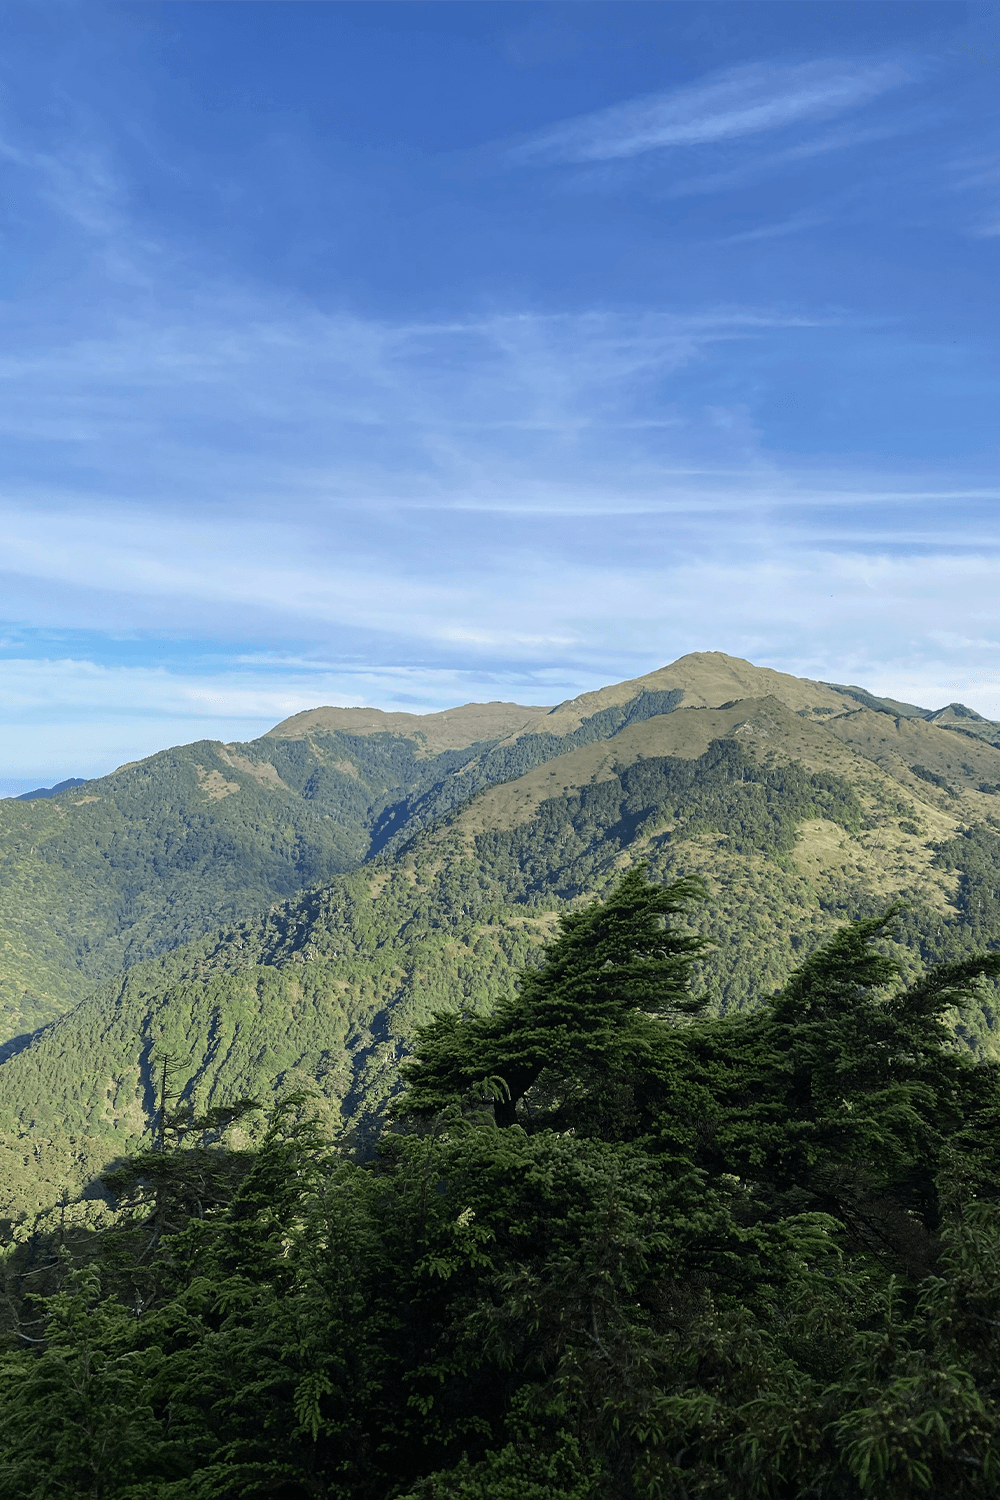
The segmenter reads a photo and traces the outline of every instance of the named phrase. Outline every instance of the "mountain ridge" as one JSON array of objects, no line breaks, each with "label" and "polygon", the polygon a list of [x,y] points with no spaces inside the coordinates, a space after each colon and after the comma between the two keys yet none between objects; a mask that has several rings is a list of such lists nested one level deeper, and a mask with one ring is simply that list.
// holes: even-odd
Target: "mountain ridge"
[{"label": "mountain ridge", "polygon": [[450,709],[424,714],[359,707],[350,708],[320,707],[298,713],[274,726],[261,739],[300,739],[316,733],[342,732],[355,735],[398,734],[418,741],[426,754],[463,749],[477,742],[504,739],[538,715],[550,712],[547,707],[525,706],[496,700],[485,704],[469,703]]},{"label": "mountain ridge", "polygon": [[[4,1083],[0,1172],[16,1219],[46,1207],[58,1182],[84,1189],[111,1157],[134,1148],[149,1125],[150,1059],[166,1052],[177,1060],[183,1097],[212,1105],[248,1094],[274,1100],[297,1088],[315,1089],[331,1128],[363,1143],[377,1129],[417,1025],[437,1007],[492,1008],[526,964],[537,963],[560,910],[601,893],[619,872],[643,859],[656,880],[694,873],[707,881],[710,899],[691,921],[714,945],[698,971],[715,1008],[747,1009],[763,1003],[797,962],[846,918],[906,899],[894,950],[908,972],[927,959],[996,945],[1000,936],[1000,802],[1000,749],[920,717],[897,715],[828,688],[706,652],[629,684],[557,705],[562,736],[539,730],[554,709],[509,736],[428,757],[409,736],[377,729],[364,736],[318,730],[232,747],[205,742],[140,764],[139,778],[178,766],[177,794],[216,820],[230,808],[255,809],[265,832],[315,775],[331,775],[324,807],[378,793],[392,812],[392,775],[408,789],[398,830],[373,852],[374,834],[352,867],[216,921],[210,930],[136,961],[104,981],[2,1063]],[[956,1025],[965,1046],[1000,1056],[1000,1026],[993,998],[984,992],[981,1009]],[[735,684],[779,688],[779,693],[710,705]],[[97,818],[101,804],[80,797],[73,817]],[[20,816],[59,818],[46,802]]]}]

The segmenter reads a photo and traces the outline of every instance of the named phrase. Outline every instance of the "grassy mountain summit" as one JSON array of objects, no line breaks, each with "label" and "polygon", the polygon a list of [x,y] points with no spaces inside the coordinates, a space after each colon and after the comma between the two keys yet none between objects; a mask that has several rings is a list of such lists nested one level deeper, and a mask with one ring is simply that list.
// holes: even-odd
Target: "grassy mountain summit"
[{"label": "grassy mountain summit", "polygon": [[414,741],[422,755],[431,756],[450,750],[463,750],[472,745],[495,742],[515,734],[549,709],[495,701],[485,704],[469,703],[453,709],[420,715],[403,712],[386,712],[378,709],[322,707],[301,712],[278,724],[262,738],[266,740],[310,740],[317,735],[344,734],[363,737],[385,734],[397,735]]},{"label": "grassy mountain summit", "polygon": [[[46,814],[50,845],[49,886],[20,886],[56,912],[60,867],[103,899],[93,949],[108,975],[28,1047],[3,1063],[0,1168],[15,1218],[57,1198],[60,1184],[81,1183],[142,1138],[153,1108],[152,1059],[168,1052],[179,1065],[178,1087],[201,1108],[252,1095],[267,1101],[304,1086],[318,1089],[332,1125],[367,1134],[384,1114],[416,1027],[440,1008],[488,1012],[510,991],[519,970],[538,961],[560,912],[592,897],[641,859],[658,881],[697,874],[709,891],[691,923],[711,943],[696,972],[712,1012],[754,1010],[841,921],[906,900],[893,943],[906,974],[921,961],[954,958],[1000,942],[1000,749],[920,713],[904,714],[855,692],[780,674],[716,653],[700,653],[635,681],[544,710],[487,704],[454,711],[459,724],[420,730],[421,715],[387,730],[372,710],[318,710],[296,717],[247,747],[202,744],[168,752],[81,789],[40,804],[16,804],[21,819]],[[987,989],[979,1007],[955,1023],[964,1045],[983,1055],[997,1052],[997,1015]],[[132,926],[122,927],[112,874],[129,869]],[[63,921],[97,918],[77,894]],[[336,729],[341,714],[369,716]],[[484,726],[507,734],[475,741]]]}]

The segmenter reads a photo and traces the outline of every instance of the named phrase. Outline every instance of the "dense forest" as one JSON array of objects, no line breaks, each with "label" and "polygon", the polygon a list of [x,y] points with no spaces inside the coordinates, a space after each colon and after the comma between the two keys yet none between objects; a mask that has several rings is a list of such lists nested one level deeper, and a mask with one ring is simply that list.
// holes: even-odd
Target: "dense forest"
[{"label": "dense forest", "polygon": [[[571,733],[524,732],[507,743],[471,737],[493,725],[469,712],[468,730],[462,734],[462,709],[449,716],[453,748],[428,748],[420,730],[351,732],[320,726],[297,735],[276,730],[254,742],[228,745],[208,740],[173,748],[89,782],[72,778],[47,796],[0,800],[0,1057],[90,993],[96,985],[132,966],[267,908],[269,904],[362,865],[382,851],[390,852],[480,791],[589,743],[613,738],[624,728],[672,711],[684,696],[676,690],[640,692],[625,704],[599,709]],[[524,708],[521,717],[546,712]]]},{"label": "dense forest", "polygon": [[47,799],[0,802],[0,1041],[25,1036],[84,998],[99,983],[140,961],[156,956],[363,863],[386,822],[402,825],[407,802],[443,785],[490,744],[427,756],[405,736],[334,734],[226,746],[209,740],[170,750]]},{"label": "dense forest", "polygon": [[[659,883],[699,876],[709,893],[688,918],[707,943],[694,960],[693,979],[713,1015],[752,1011],[783,985],[796,965],[848,918],[878,912],[899,897],[907,904],[882,943],[911,981],[925,964],[955,961],[995,944],[1000,925],[1000,839],[990,821],[957,823],[948,790],[928,788],[948,814],[896,780],[867,774],[847,752],[824,760],[830,733],[770,704],[755,716],[770,737],[733,734],[748,719],[746,704],[640,718],[609,741],[594,741],[481,794],[408,842],[241,923],[131,966],[2,1064],[0,1100],[0,1229],[22,1243],[36,1231],[39,1214],[73,1225],[101,1221],[106,1203],[93,1184],[111,1161],[138,1149],[154,1091],[153,1057],[170,1052],[183,1100],[202,1109],[256,1096],[266,1111],[241,1125],[246,1145],[259,1137],[267,1111],[297,1089],[317,1090],[316,1108],[330,1133],[371,1145],[399,1083],[399,1065],[435,1008],[458,1005],[487,1015],[509,990],[519,971],[538,962],[559,916],[608,888],[622,870],[642,859]],[[997,1056],[1000,1030],[995,984],[990,981],[952,1026],[973,1056]],[[653,754],[671,725],[686,754]],[[955,737],[928,729],[948,746]]]},{"label": "dense forest", "polygon": [[1000,728],[955,704],[935,713],[707,653],[549,710],[478,704],[423,718],[364,710],[311,709],[250,744],[184,746],[51,796],[0,804],[0,1411],[0,1496],[129,1499],[319,1495],[354,1500],[740,1500],[995,1493],[1000,1002]]},{"label": "dense forest", "polygon": [[[909,974],[921,963],[952,959],[989,944],[1000,884],[1000,842],[990,826],[976,824],[924,851],[924,874],[941,884],[925,889],[913,861],[888,891],[863,846],[887,838],[886,819],[915,813],[915,802],[832,772],[756,754],[752,742],[714,739],[701,756],[647,756],[534,802],[518,822],[481,809],[481,797],[395,854],[385,851],[359,871],[335,878],[244,923],[131,967],[4,1063],[0,1110],[0,1184],[5,1208],[24,1235],[35,1209],[58,1204],[65,1186],[72,1196],[143,1131],[153,1051],[165,1048],[178,1058],[185,1097],[220,1103],[247,1094],[275,1100],[294,1088],[319,1086],[332,1120],[370,1131],[397,1083],[396,1065],[434,1006],[456,1002],[489,1011],[522,967],[536,960],[559,912],[604,889],[623,866],[642,857],[661,882],[696,873],[707,880],[711,896],[690,918],[711,942],[697,962],[696,976],[715,1010],[750,1009],[781,985],[797,961],[847,916],[879,909],[900,893],[909,903],[891,944]],[[828,829],[837,856],[855,861],[835,868],[833,881],[799,859],[803,827]],[[996,1009],[989,991],[958,1025],[969,1047],[989,1053],[995,1045]],[[518,798],[524,778],[496,792]],[[942,886],[952,900],[941,910]]]},{"label": "dense forest", "polygon": [[233,1143],[259,1104],[248,1097],[198,1111],[182,1097],[174,1058],[156,1054],[144,1146],[104,1175],[116,1212],[103,1227],[69,1232],[56,1223],[10,1251],[5,1262],[5,1349],[0,1366],[0,1493],[12,1500],[240,1500],[254,1496],[348,1500],[765,1500],[992,1496],[1000,1483],[1000,1175],[1000,1067],[957,1043],[953,1021],[1000,970],[1000,953],[980,953],[904,975],[884,944],[906,915],[893,908],[837,927],[757,1009],[714,1014],[695,981],[707,940],[695,929],[704,890],[694,875],[663,884],[639,865],[559,916],[541,962],[527,966],[488,1013],[453,1002],[422,1022],[389,1120],[369,1152],[332,1140],[308,1093],[292,1093],[272,1112],[256,1148]]}]

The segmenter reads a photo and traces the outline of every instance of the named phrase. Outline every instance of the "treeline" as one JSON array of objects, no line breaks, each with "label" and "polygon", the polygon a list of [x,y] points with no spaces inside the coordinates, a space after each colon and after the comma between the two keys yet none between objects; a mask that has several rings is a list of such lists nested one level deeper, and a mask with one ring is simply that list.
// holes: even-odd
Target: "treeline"
[{"label": "treeline", "polygon": [[355,1161],[327,1139],[300,1095],[280,1107],[256,1153],[225,1149],[226,1112],[195,1113],[160,1076],[151,1146],[106,1179],[120,1206],[113,1229],[8,1259],[9,1349],[0,1368],[0,1493],[12,1500],[56,1496],[127,1500],[306,1500],[769,1500],[993,1496],[1000,1481],[1000,1070],[957,1049],[947,1018],[1000,970],[1000,954],[976,955],[904,982],[880,945],[898,917],[894,911],[841,927],[757,1013],[710,1016],[690,985],[703,941],[684,924],[697,883],[651,884],[639,868],[609,889],[605,900],[564,914],[542,967],[528,969],[491,1015],[443,1009],[421,1028],[395,1119],[370,1159]]},{"label": "treeline", "polygon": [[649,692],[645,690],[625,703],[602,709],[585,719],[577,729],[561,737],[548,732],[521,733],[513,743],[473,747],[481,752],[460,778],[448,777],[427,792],[410,796],[376,831],[373,848],[395,850],[413,835],[456,810],[486,787],[518,778],[549,761],[600,740],[610,740],[630,726],[674,711],[685,697],[682,689]]}]

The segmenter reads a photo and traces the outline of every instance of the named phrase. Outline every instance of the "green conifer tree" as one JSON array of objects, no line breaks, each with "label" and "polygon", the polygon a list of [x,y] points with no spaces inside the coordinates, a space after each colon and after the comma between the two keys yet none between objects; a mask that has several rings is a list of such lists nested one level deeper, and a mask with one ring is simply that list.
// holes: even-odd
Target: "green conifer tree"
[{"label": "green conifer tree", "polygon": [[[689,1088],[698,1080],[697,1104],[704,1117],[697,1156],[709,1169],[736,1172],[773,1204],[774,1212],[823,1211],[843,1221],[857,1247],[888,1258],[912,1274],[924,1274],[933,1258],[940,1217],[936,1181],[945,1152],[971,1131],[979,1158],[987,1147],[1000,1106],[1000,1072],[996,1064],[976,1064],[957,1044],[946,1017],[970,1002],[980,977],[1000,974],[1000,953],[979,954],[956,964],[938,965],[907,988],[897,984],[899,965],[878,948],[900,908],[845,926],[797,970],[767,1008],[751,1016],[691,1028],[685,1037]],[[664,1119],[667,1135],[676,1139],[677,1122]]]},{"label": "green conifer tree", "polygon": [[395,1112],[412,1116],[436,1114],[478,1089],[482,1098],[492,1098],[496,1123],[508,1127],[518,1119],[517,1106],[546,1069],[595,1071],[603,1079],[650,1047],[656,1022],[702,1011],[707,1001],[692,997],[689,989],[692,964],[707,944],[704,938],[675,930],[669,923],[705,892],[700,880],[687,877],[662,887],[649,882],[643,864],[625,874],[606,899],[560,916],[558,937],[548,948],[543,968],[522,970],[517,992],[503,1000],[490,1018],[440,1011],[418,1033],[413,1060],[406,1069],[407,1092]]}]

